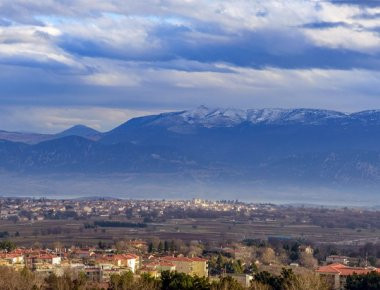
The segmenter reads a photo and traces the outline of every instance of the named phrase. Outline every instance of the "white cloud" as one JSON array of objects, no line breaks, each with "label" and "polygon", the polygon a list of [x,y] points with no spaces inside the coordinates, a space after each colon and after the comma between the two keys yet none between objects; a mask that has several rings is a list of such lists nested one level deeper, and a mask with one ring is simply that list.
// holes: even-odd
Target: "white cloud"
[{"label": "white cloud", "polygon": [[[133,92],[126,89],[118,91],[107,90],[100,96],[90,94],[98,89],[93,89],[85,102],[82,97],[77,101],[70,97],[76,93],[71,92],[58,98],[53,95],[49,95],[45,98],[35,98],[35,103],[31,100],[24,99],[24,105],[16,105],[17,101],[10,105],[3,105],[0,110],[0,119],[1,129],[14,130],[25,130],[43,132],[56,132],[76,124],[84,124],[100,130],[108,130],[132,117],[169,110],[189,108],[202,104],[218,107],[254,108],[273,107],[308,107],[333,109],[345,111],[357,111],[372,108],[380,108],[379,91],[377,85],[380,81],[380,73],[363,70],[325,70],[321,69],[291,70],[271,68],[263,70],[259,69],[243,68],[221,64],[217,66],[233,72],[186,72],[169,69],[151,70],[143,70],[139,67],[131,67],[126,71],[118,72],[128,78],[132,75],[140,76],[140,82],[135,86]],[[49,98],[56,98],[49,107],[42,104],[49,103]],[[118,108],[109,107],[106,103],[117,104]],[[97,105],[87,105],[79,106],[82,102]],[[128,104],[134,104],[133,108]]]},{"label": "white cloud", "polygon": [[82,21],[78,19],[72,19],[64,22],[60,25],[60,29],[68,36],[73,38],[79,41],[92,40],[101,44],[105,44],[112,48],[123,51],[128,55],[128,50],[132,50],[136,53],[137,52],[143,53],[147,49],[158,48],[156,43],[149,38],[149,31],[153,26],[153,22],[139,18],[124,17],[115,19],[114,17],[107,15],[103,15],[95,18],[86,19],[86,21]]},{"label": "white cloud", "polygon": [[305,29],[305,34],[315,43],[320,46],[331,47],[331,48],[342,49],[354,50],[354,51],[371,53],[380,52],[380,38],[378,34],[374,32],[352,29],[344,27],[333,27],[335,28],[321,29]]},{"label": "white cloud", "polygon": [[33,107],[19,106],[5,106],[0,109],[0,117],[1,129],[12,131],[25,131],[25,127],[30,131],[49,133],[55,133],[77,124],[83,124],[91,127],[97,130],[104,131],[109,130],[134,117],[155,113],[155,111],[132,109],[124,109],[101,107],[62,107],[58,108],[34,106]]},{"label": "white cloud", "polygon": [[[376,15],[380,9],[355,5],[337,5],[328,2],[297,0],[288,1],[266,0],[171,0],[121,1],[53,0],[39,1],[17,0],[0,0],[0,17],[9,20],[13,25],[0,27],[0,84],[1,128],[25,128],[54,131],[79,123],[84,123],[98,129],[108,129],[132,116],[162,109],[192,107],[203,103],[214,106],[257,107],[320,107],[353,111],[373,107],[380,107],[378,99],[380,79],[378,61],[380,38],[375,30],[380,24],[380,18],[360,16],[364,14]],[[334,67],[328,58],[319,67],[317,49],[325,49],[322,54],[334,50],[335,56],[342,50],[355,51],[372,59],[343,59]],[[133,105],[140,110],[114,109],[109,107],[129,108]],[[306,29],[312,23],[328,24]],[[372,71],[365,71],[362,67],[369,67]]]},{"label": "white cloud", "polygon": [[53,62],[68,66],[76,67],[78,68],[82,66],[75,61],[73,56],[63,50],[54,44],[54,38],[55,38],[61,35],[61,31],[54,27],[47,27],[31,26],[26,26],[0,27],[0,60],[5,61],[10,60],[16,63],[21,62],[39,62],[46,63]]}]

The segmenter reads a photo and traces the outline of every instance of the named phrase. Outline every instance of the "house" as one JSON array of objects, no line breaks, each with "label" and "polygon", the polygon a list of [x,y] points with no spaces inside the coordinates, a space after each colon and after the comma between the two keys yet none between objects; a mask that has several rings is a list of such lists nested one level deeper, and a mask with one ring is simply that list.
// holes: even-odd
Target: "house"
[{"label": "house", "polygon": [[370,268],[350,267],[339,263],[336,263],[325,266],[321,266],[315,271],[322,276],[324,276],[331,285],[332,289],[338,290],[341,289],[345,289],[346,281],[347,277],[355,273],[360,275],[361,274],[366,274],[374,271],[380,273],[380,269],[376,268]]},{"label": "house", "polygon": [[96,258],[95,263],[101,267],[103,269],[111,269],[116,267],[121,268],[128,268],[131,272],[135,273],[139,266],[139,257],[135,255],[131,254],[120,254],[116,255],[104,255]]},{"label": "house", "polygon": [[[102,270],[107,270],[112,269],[116,267],[118,262],[116,260],[116,262],[109,258],[107,257],[97,257],[95,261],[95,265],[101,269]],[[115,264],[116,263],[116,266]]]},{"label": "house", "polygon": [[46,263],[54,265],[59,265],[61,262],[61,257],[47,254],[46,255],[42,255],[37,258],[37,259],[43,263]]},{"label": "house", "polygon": [[92,212],[92,208],[88,206],[84,206],[83,209],[84,212],[88,214]]},{"label": "house", "polygon": [[126,270],[118,269],[103,269],[101,272],[101,281],[104,282],[109,282],[112,275],[121,275],[126,272],[124,271]]},{"label": "house", "polygon": [[119,255],[114,255],[114,259],[118,261],[118,265],[121,266],[129,268],[133,273],[135,273],[139,266],[139,258],[137,255],[131,254],[121,254]]},{"label": "house", "polygon": [[156,278],[160,277],[160,276],[163,271],[167,271],[172,272],[176,271],[176,267],[173,263],[165,261],[154,261],[150,263],[144,265],[144,267],[140,269],[140,274],[142,274],[144,273]]},{"label": "house", "polygon": [[95,255],[95,252],[89,249],[78,249],[73,252],[73,256],[74,255],[77,257],[81,259],[86,258],[90,258]]},{"label": "house", "polygon": [[221,249],[221,252],[230,256],[231,257],[241,261],[250,260],[252,257],[252,253],[250,248],[245,246],[239,245],[239,247],[229,248],[231,247],[226,247]]},{"label": "house", "polygon": [[182,273],[184,273],[190,275],[196,275],[199,277],[208,277],[208,260],[206,259],[195,257],[191,258],[185,257],[178,257],[169,256],[161,258],[160,257],[160,261],[163,261],[168,262],[174,265],[175,265],[176,271]]},{"label": "house", "polygon": [[64,269],[61,267],[54,266],[50,264],[44,264],[46,265],[41,265],[33,270],[40,276],[43,277],[47,277],[52,274],[54,274],[59,277],[63,276],[64,274]]},{"label": "house", "polygon": [[227,274],[227,276],[229,276],[233,278],[234,279],[245,288],[249,288],[251,284],[252,279],[253,281],[253,276],[246,274]]},{"label": "house", "polygon": [[157,270],[152,268],[148,268],[144,266],[140,270],[140,274],[146,274],[150,276],[150,277],[157,278],[161,275],[160,274]]},{"label": "house", "polygon": [[81,271],[84,272],[88,280],[88,281],[95,282],[99,282],[101,281],[103,276],[102,271],[100,267],[83,267],[85,268]]},{"label": "house", "polygon": [[136,248],[137,249],[142,249],[147,248],[147,243],[144,241],[139,240],[135,240],[133,241],[129,241],[128,244],[132,247]]},{"label": "house", "polygon": [[299,245],[299,252],[302,253],[308,254],[312,255],[314,251],[312,247],[310,246],[301,245],[300,247]]},{"label": "house", "polygon": [[24,256],[20,254],[14,253],[1,253],[0,255],[0,259],[2,262],[2,264],[20,264],[24,263]]},{"label": "house", "polygon": [[173,263],[165,261],[156,261],[158,262],[153,262],[145,265],[146,268],[151,268],[155,269],[160,272],[167,271],[171,271],[169,272],[176,271],[176,267]]},{"label": "house", "polygon": [[336,263],[347,265],[349,264],[349,257],[345,256],[335,255],[331,255],[326,258],[326,260],[327,264]]},{"label": "house", "polygon": [[29,268],[33,269],[42,268],[48,265],[55,266],[57,266],[61,264],[61,257],[50,254],[40,254],[38,255],[32,255],[26,258],[26,264]]}]

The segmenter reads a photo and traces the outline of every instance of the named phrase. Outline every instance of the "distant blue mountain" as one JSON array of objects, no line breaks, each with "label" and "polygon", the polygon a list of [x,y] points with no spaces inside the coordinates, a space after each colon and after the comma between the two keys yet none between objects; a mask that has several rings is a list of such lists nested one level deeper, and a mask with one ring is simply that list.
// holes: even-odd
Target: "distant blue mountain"
[{"label": "distant blue mountain", "polygon": [[194,110],[166,113],[157,115],[134,118],[110,131],[102,134],[86,126],[76,126],[57,135],[53,139],[31,145],[11,142],[5,140],[0,142],[0,169],[13,172],[34,173],[54,172],[102,173],[163,173],[193,175],[212,176],[206,178],[229,180],[257,180],[270,182],[282,180],[291,183],[337,184],[380,183],[380,111],[373,110],[350,114],[327,110],[305,109],[266,109],[256,110],[210,109],[203,106]]},{"label": "distant blue mountain", "polygon": [[60,137],[73,136],[78,136],[86,138],[95,139],[101,138],[100,137],[101,133],[96,130],[91,128],[84,125],[76,125],[72,127],[61,132],[62,133],[55,134],[55,137]]},{"label": "distant blue mountain", "polygon": [[86,138],[92,140],[97,140],[101,138],[102,133],[99,132],[89,127],[82,125],[76,125],[56,134],[47,134],[31,133],[15,132],[11,132],[0,130],[0,140],[4,140],[16,142],[22,142],[28,144],[36,144],[45,141],[51,140],[68,136],[78,136]]},{"label": "distant blue mountain", "polygon": [[27,133],[15,132],[10,132],[2,130],[0,130],[0,140],[4,140],[16,142],[21,142],[29,144],[35,144],[43,141],[50,140],[53,136],[49,134]]}]

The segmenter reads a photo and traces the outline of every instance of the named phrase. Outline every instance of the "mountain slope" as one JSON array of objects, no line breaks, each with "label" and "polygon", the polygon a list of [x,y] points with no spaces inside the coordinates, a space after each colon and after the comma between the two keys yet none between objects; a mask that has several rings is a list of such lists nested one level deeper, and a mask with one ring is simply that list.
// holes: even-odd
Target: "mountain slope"
[{"label": "mountain slope", "polygon": [[120,144],[106,145],[78,136],[69,136],[51,140],[32,145],[20,143],[15,143],[7,141],[0,141],[0,168],[4,170],[8,170],[33,174],[38,173],[106,173],[156,171],[165,172],[169,170],[178,170],[185,162],[173,149],[154,146],[136,146],[132,144]]},{"label": "mountain slope", "polygon": [[29,144],[34,144],[51,139],[52,137],[51,135],[47,134],[29,133],[11,132],[0,130],[0,140],[5,140],[15,142],[21,142]]},{"label": "mountain slope", "polygon": [[11,132],[0,130],[0,140],[5,140],[13,142],[20,142],[28,144],[37,144],[41,142],[69,136],[77,136],[86,138],[92,140],[99,140],[103,134],[89,127],[82,125],[76,125],[56,134],[43,134],[35,133]]},{"label": "mountain slope", "polygon": [[77,136],[87,138],[94,140],[100,138],[101,133],[96,130],[86,126],[82,125],[76,125],[63,131],[61,133],[55,134],[55,138],[65,137],[68,136]]},{"label": "mountain slope", "polygon": [[291,184],[303,183],[332,184],[354,184],[367,183],[380,184],[380,111],[367,111],[350,114],[325,110],[301,109],[268,109],[256,110],[212,109],[201,107],[194,110],[166,113],[132,119],[110,131],[102,134],[87,127],[77,126],[50,140],[31,145],[3,141],[0,145],[0,170],[28,173],[80,173],[84,174],[101,173],[119,174],[124,173],[167,173],[186,176],[191,179],[220,180],[276,182],[281,180]]}]

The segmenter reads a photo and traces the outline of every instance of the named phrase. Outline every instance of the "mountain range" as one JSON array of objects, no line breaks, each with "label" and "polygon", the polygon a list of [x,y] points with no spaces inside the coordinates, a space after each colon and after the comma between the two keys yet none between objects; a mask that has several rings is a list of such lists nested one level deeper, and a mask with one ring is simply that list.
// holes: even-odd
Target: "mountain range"
[{"label": "mountain range", "polygon": [[380,185],[380,109],[349,114],[335,111],[312,109],[255,109],[249,110],[227,109],[212,109],[202,106],[195,109],[134,118],[107,132],[102,133],[82,125],[78,125],[57,134],[20,133],[0,131],[0,168],[1,172],[24,174],[111,174],[165,174],[185,176],[190,179],[199,178],[209,181],[218,180],[239,182],[254,181],[269,183],[340,185]]},{"label": "mountain range", "polygon": [[102,134],[96,130],[86,126],[82,125],[76,125],[56,134],[45,134],[35,133],[11,132],[0,130],[0,140],[5,140],[15,142],[19,142],[29,144],[36,144],[45,141],[56,139],[63,137],[70,136],[78,136],[92,140],[98,140]]}]

